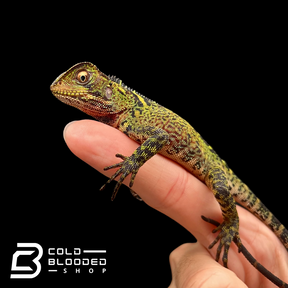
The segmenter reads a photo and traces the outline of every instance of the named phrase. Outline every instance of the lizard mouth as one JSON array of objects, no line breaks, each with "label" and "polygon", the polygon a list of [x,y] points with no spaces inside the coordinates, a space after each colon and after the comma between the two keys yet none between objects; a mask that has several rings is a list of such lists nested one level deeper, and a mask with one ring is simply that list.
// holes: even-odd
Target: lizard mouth
[{"label": "lizard mouth", "polygon": [[62,102],[69,105],[77,108],[90,115],[92,113],[94,114],[92,115],[98,114],[102,114],[113,113],[113,111],[111,107],[111,103],[110,103],[99,97],[93,96],[86,92],[88,91],[70,90],[65,90],[55,89],[55,87],[51,87],[51,90],[54,96]]},{"label": "lizard mouth", "polygon": [[51,87],[51,90],[54,95],[58,98],[59,97],[77,97],[85,96],[87,95],[87,91],[86,94],[84,91],[70,90],[66,90],[56,89],[53,87]]}]

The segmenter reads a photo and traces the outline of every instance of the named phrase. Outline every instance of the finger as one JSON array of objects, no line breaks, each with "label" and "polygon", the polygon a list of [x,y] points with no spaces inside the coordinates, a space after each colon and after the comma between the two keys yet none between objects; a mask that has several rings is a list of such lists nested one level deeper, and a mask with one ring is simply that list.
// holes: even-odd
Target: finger
[{"label": "finger", "polygon": [[[142,199],[149,205],[167,215],[178,222],[192,233],[197,238],[202,236],[206,238],[207,233],[211,234],[211,229],[210,225],[206,225],[201,218],[202,214],[221,221],[221,212],[210,190],[201,182],[176,163],[162,156],[157,154],[144,164],[139,170],[135,179],[133,188]],[[105,175],[109,177],[116,172],[112,170],[106,171],[103,170],[104,167],[113,165],[116,159],[114,154],[119,153],[130,156],[139,145],[117,130],[99,122],[88,120],[81,121],[73,122],[65,129],[64,135],[67,145],[74,154]],[[129,178],[124,180],[124,184],[129,185]],[[219,219],[214,216],[218,213]],[[213,208],[215,213],[213,216]]]},{"label": "finger", "polygon": [[247,287],[234,273],[215,262],[205,248],[198,242],[196,243],[190,243],[184,244],[175,249],[170,255],[169,259],[171,268],[172,277],[172,281],[169,288],[184,287],[232,287]]},{"label": "finger", "polygon": [[[205,185],[175,162],[157,154],[144,164],[137,174],[133,188],[138,195],[149,205],[165,214],[176,221],[190,232],[206,247],[216,238],[211,232],[213,225],[206,223],[201,219],[201,215],[208,216],[222,223],[222,218],[219,206],[210,190]],[[114,164],[116,159],[114,155],[118,153],[125,155],[131,155],[139,145],[135,142],[119,131],[102,123],[90,120],[84,120],[71,123],[65,130],[64,135],[67,144],[73,153],[106,176],[111,176],[115,171],[111,170],[107,171],[102,170],[104,167]],[[252,243],[273,243],[269,246],[273,247],[278,240],[274,234],[255,217],[241,207],[237,207],[238,213],[241,212],[240,218],[241,220],[240,233],[242,241],[246,231],[250,237],[246,237],[250,242],[257,237],[258,241]],[[235,244],[229,252],[230,269],[235,270],[233,266],[238,265],[240,261],[236,261],[238,257],[242,258],[241,262],[246,264],[244,257],[239,256]],[[267,255],[268,245],[263,244],[262,251],[258,244],[256,250],[261,254],[266,255],[263,260],[264,267],[268,260],[274,264],[276,258],[271,259],[272,252]],[[252,246],[243,241],[243,244],[251,251]],[[213,259],[216,254],[216,247],[208,251],[214,253]],[[129,185],[129,178],[124,180],[124,184]],[[284,249],[282,245],[278,244],[280,248]],[[269,236],[271,241],[266,242]],[[100,188],[102,183],[98,183]],[[254,254],[258,260],[257,254]],[[287,254],[281,253],[282,256]]]},{"label": "finger", "polygon": [[[201,219],[201,215],[205,215],[222,223],[222,218],[221,211],[218,204],[210,190],[205,185],[175,162],[158,154],[144,164],[139,170],[134,182],[133,189],[147,204],[165,214],[176,221],[190,232],[206,247],[216,238],[210,231],[215,227],[206,223]],[[118,162],[114,154],[119,153],[123,155],[131,155],[139,145],[130,139],[123,133],[107,125],[91,120],[83,120],[70,123],[66,128],[64,133],[66,142],[68,146],[74,154],[105,175],[110,177],[116,170],[103,171],[103,168]],[[252,240],[255,236],[255,227],[257,227],[257,220],[261,224],[258,219],[240,207],[236,208],[242,212],[241,218],[246,215],[250,216],[249,221],[241,221],[240,234],[242,238],[241,229],[245,223],[252,234]],[[238,254],[235,244],[230,250],[230,257],[233,257],[232,249],[233,249],[237,258]],[[127,177],[123,183],[128,186],[130,177]],[[216,246],[210,252],[216,254]],[[268,232],[274,235],[268,228]],[[99,188],[102,184],[103,183],[99,183]]]}]

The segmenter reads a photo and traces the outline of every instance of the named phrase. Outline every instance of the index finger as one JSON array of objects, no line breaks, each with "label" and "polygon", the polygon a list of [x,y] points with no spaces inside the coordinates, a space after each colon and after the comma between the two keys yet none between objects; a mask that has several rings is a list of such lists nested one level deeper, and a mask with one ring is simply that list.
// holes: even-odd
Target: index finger
[{"label": "index finger", "polygon": [[[144,164],[139,170],[135,179],[133,189],[148,205],[172,218],[189,231],[199,240],[207,239],[207,234],[211,234],[211,229],[210,225],[205,225],[200,215],[208,215],[221,221],[221,215],[219,207],[210,190],[200,181],[173,161],[158,154]],[[106,171],[103,168],[120,161],[115,156],[116,152],[125,155],[130,156],[139,145],[135,142],[119,131],[102,123],[90,120],[83,120],[81,121],[73,122],[66,128],[64,133],[66,142],[71,151],[78,157],[108,177],[112,175],[115,171],[114,169]],[[125,179],[124,184],[128,186],[130,179]]]},{"label": "index finger", "polygon": [[[215,228],[201,220],[201,214],[222,223],[222,217],[220,208],[212,193],[207,186],[172,160],[158,154],[154,156],[142,166],[136,176],[133,189],[148,205],[172,218],[194,235],[201,244],[206,248],[214,240],[215,235],[210,232]],[[135,142],[119,131],[102,123],[90,120],[83,120],[71,123],[66,129],[64,133],[66,142],[71,151],[77,156],[90,165],[108,177],[112,175],[115,171],[112,170],[104,171],[103,168],[120,161],[115,156],[116,152],[125,155],[130,156],[139,145]],[[259,253],[254,255],[257,257],[262,253],[257,242],[251,241],[261,231],[262,238],[266,239],[263,243],[263,249],[270,244],[277,241],[282,250],[286,250],[274,234],[261,222],[249,212],[240,207],[237,207],[238,212],[241,212],[241,218],[240,234],[244,245],[246,246],[247,240],[251,242],[248,247],[251,253],[254,245]],[[231,245],[229,252],[229,268],[234,271],[238,271],[237,275],[242,279],[245,271],[242,266],[243,262],[251,268],[250,264],[238,252],[236,245]],[[265,260],[262,264],[266,264],[275,260],[273,252],[268,255],[265,252]],[[209,252],[214,259],[217,247],[214,246]],[[124,184],[128,186],[130,179],[124,180]],[[100,182],[99,188],[103,185]],[[255,269],[254,273],[258,273]],[[273,241],[266,241],[268,239]]]}]

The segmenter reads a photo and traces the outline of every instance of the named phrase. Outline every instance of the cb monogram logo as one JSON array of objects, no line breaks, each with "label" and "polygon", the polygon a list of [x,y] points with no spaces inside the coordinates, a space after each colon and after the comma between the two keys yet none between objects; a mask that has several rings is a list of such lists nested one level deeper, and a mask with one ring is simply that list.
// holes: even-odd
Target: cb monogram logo
[{"label": "cb monogram logo", "polygon": [[17,247],[20,248],[36,248],[33,250],[19,250],[14,253],[12,259],[12,264],[11,271],[33,271],[33,269],[29,266],[17,266],[17,260],[19,256],[24,255],[30,255],[36,251],[37,249],[38,251],[38,255],[32,260],[36,265],[36,270],[34,273],[30,273],[20,274],[19,273],[15,274],[11,274],[10,278],[27,279],[35,278],[40,272],[41,270],[41,264],[39,261],[41,258],[43,254],[43,250],[41,246],[39,244],[35,243],[17,243]]}]

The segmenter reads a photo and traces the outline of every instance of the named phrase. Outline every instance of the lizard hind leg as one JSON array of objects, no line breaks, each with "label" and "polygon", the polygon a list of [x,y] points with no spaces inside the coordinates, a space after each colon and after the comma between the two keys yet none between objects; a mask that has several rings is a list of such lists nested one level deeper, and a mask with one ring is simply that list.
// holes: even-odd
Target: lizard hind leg
[{"label": "lizard hind leg", "polygon": [[[224,267],[228,268],[228,252],[231,244],[234,238],[237,239],[238,247],[242,246],[239,234],[239,219],[234,198],[229,191],[229,187],[225,172],[219,167],[215,167],[210,169],[205,178],[205,182],[207,186],[211,189],[216,199],[219,204],[222,211],[223,218],[223,222],[215,228],[212,232],[214,233],[220,231],[214,241],[210,244],[208,248],[211,249],[215,244],[219,242],[216,255],[216,261],[219,262],[220,254],[223,248],[223,254],[222,259]],[[201,219],[206,221],[212,223],[216,221],[205,217]]]},{"label": "lizard hind leg", "polygon": [[[217,249],[216,258],[214,259],[218,262],[219,260],[221,251],[224,246],[224,251],[222,259],[224,267],[228,268],[228,252],[231,244],[230,239],[230,237],[228,237],[228,242],[226,237],[222,235],[226,233],[227,232],[223,233],[220,232],[213,242],[208,246],[209,249],[213,248],[216,243],[220,240],[220,243]],[[218,227],[211,231],[214,233],[220,230],[225,226],[225,222],[221,222],[223,223],[221,224],[214,220],[206,217],[202,215],[201,218],[205,221],[214,225]],[[236,234],[231,233],[228,234],[233,234],[234,236],[231,241],[234,241],[238,247],[238,251],[240,252],[241,245],[242,245],[240,237],[238,232],[234,233]]]}]

